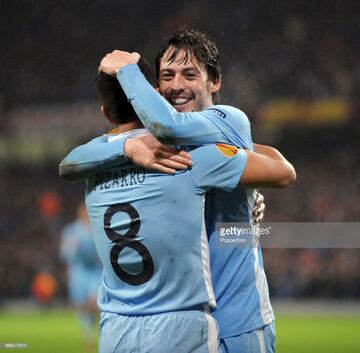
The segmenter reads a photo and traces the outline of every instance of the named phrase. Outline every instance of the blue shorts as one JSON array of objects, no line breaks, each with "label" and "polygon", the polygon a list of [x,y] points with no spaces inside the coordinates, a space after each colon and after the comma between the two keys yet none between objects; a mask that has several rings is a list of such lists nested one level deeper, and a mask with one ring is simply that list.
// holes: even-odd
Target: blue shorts
[{"label": "blue shorts", "polygon": [[275,322],[273,322],[260,329],[256,330],[236,336],[230,337],[225,338],[220,340],[220,345],[222,353],[275,353]]},{"label": "blue shorts", "polygon": [[184,353],[219,353],[219,344],[217,323],[210,315],[201,311],[182,311],[180,312],[175,312],[152,315],[136,316],[127,316],[106,312],[101,312],[100,319],[99,353],[175,353],[179,352]]}]

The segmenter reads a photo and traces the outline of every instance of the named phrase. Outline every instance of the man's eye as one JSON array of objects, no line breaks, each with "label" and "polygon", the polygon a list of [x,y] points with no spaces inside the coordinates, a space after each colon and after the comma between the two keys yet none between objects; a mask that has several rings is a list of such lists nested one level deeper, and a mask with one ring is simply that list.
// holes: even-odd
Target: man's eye
[{"label": "man's eye", "polygon": [[161,77],[161,79],[170,80],[173,76],[174,75],[168,74],[162,74]]}]

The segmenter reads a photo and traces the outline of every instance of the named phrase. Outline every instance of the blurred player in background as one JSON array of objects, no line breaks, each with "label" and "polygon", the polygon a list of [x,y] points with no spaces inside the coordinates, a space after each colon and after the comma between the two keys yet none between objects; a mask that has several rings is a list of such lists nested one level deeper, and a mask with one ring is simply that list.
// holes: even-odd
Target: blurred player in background
[{"label": "blurred player in background", "polygon": [[[196,145],[218,142],[230,144],[258,152],[269,151],[268,147],[259,145],[253,146],[249,121],[244,113],[230,106],[215,105],[221,85],[220,59],[215,43],[203,33],[191,30],[183,30],[172,35],[160,50],[157,59],[157,70],[159,82],[159,91],[166,99],[165,101],[145,80],[134,63],[135,54],[115,51],[103,59],[100,69],[118,78],[125,92],[144,125],[161,141],[166,143]],[[216,241],[215,222],[246,222],[253,226],[254,220],[251,211],[255,198],[255,189],[234,190],[230,195],[218,190],[209,191],[206,204],[207,228],[210,243],[211,269],[218,308],[212,313],[220,325],[221,346],[224,352],[271,353],[275,351],[274,314],[270,303],[267,283],[263,265],[259,238],[255,237],[253,246],[220,248]],[[291,182],[295,180],[295,173],[292,168]],[[201,113],[186,113],[201,110]],[[271,185],[265,182],[263,186]]]},{"label": "blurred player in background", "polygon": [[95,247],[87,214],[86,208],[83,201],[77,208],[77,218],[71,223],[66,226],[63,231],[60,244],[60,256],[67,266],[68,290],[68,295],[71,302],[78,311],[78,318],[83,331],[86,344],[91,347],[95,345],[95,334],[94,330],[98,317],[98,312],[96,300],[101,281],[102,267]]}]

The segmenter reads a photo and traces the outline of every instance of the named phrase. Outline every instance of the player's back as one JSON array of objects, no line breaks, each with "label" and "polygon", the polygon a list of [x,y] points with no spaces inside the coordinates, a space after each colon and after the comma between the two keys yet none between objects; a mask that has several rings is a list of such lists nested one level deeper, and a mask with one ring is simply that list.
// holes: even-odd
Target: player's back
[{"label": "player's back", "polygon": [[[140,315],[182,310],[189,310],[207,305],[214,306],[215,302],[210,279],[208,256],[208,246],[204,223],[204,194],[207,189],[215,185],[232,188],[236,186],[245,163],[243,158],[232,158],[221,154],[215,145],[199,147],[191,151],[193,159],[193,168],[175,175],[165,175],[145,170],[130,163],[98,173],[88,179],[86,202],[97,248],[104,267],[103,279],[98,302],[101,310],[128,315]],[[208,158],[211,152],[213,158]]]}]

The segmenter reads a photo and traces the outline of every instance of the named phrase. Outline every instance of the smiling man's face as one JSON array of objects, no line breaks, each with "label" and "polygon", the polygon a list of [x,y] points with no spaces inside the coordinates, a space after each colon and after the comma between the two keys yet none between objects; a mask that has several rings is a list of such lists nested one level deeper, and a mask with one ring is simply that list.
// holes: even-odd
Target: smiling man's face
[{"label": "smiling man's face", "polygon": [[160,61],[159,74],[159,91],[177,111],[182,112],[201,111],[213,105],[212,94],[216,92],[220,89],[220,81],[214,82],[209,81],[207,73],[204,66],[199,64],[195,57],[190,52],[186,61],[186,52],[181,49],[173,61],[169,61],[173,50],[171,46],[164,54]]}]

